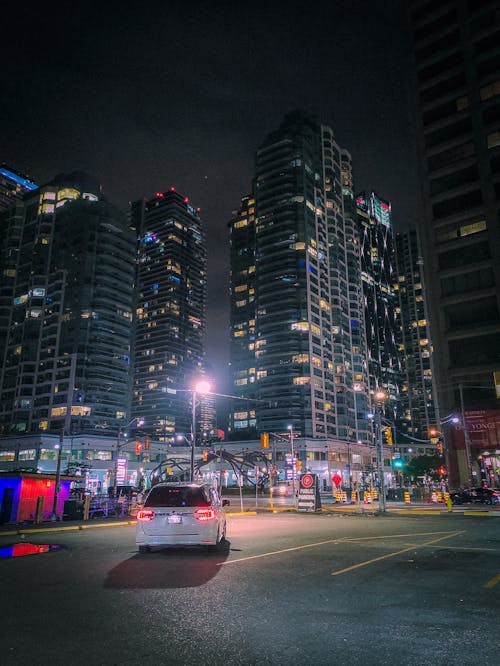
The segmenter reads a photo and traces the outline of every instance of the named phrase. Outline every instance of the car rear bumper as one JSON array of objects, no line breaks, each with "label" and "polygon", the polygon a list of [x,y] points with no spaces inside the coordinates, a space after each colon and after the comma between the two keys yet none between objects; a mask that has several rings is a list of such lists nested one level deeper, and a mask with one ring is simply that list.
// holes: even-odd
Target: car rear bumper
[{"label": "car rear bumper", "polygon": [[217,524],[192,533],[187,532],[183,533],[178,533],[146,534],[141,524],[137,524],[136,531],[136,545],[157,546],[196,545],[215,545],[217,540],[218,528]]}]

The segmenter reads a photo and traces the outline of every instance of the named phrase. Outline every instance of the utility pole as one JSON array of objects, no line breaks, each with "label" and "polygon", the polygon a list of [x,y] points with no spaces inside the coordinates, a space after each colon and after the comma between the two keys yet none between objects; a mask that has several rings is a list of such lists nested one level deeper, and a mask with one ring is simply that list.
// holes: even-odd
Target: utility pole
[{"label": "utility pole", "polygon": [[375,397],[376,405],[375,414],[376,434],[377,468],[379,484],[379,509],[380,513],[385,513],[386,509],[385,492],[384,466],[383,451],[382,418],[382,408],[383,404],[387,398],[386,392],[380,389],[375,392]]},{"label": "utility pole", "polygon": [[52,520],[58,520],[57,511],[57,503],[59,491],[60,481],[60,475],[62,456],[62,450],[64,438],[64,432],[63,430],[59,436],[59,444],[55,446],[58,450],[56,469],[56,474],[54,494],[53,500],[52,515]]},{"label": "utility pole", "polygon": [[469,433],[466,422],[465,412],[464,405],[463,388],[463,384],[459,383],[459,389],[461,410],[461,414],[464,437],[465,445],[466,456],[468,476],[468,480],[469,486],[473,486],[472,470],[471,447],[471,442]]}]

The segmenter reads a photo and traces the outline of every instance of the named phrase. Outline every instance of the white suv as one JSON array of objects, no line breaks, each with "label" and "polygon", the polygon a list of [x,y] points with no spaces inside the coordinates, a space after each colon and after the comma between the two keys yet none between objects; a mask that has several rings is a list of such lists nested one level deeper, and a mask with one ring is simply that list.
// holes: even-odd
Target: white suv
[{"label": "white suv", "polygon": [[136,536],[136,543],[140,552],[146,552],[153,546],[202,545],[211,550],[219,550],[226,535],[226,517],[224,507],[229,504],[229,500],[221,500],[216,489],[204,484],[180,482],[173,483],[160,483],[152,487],[145,499],[144,505],[137,515]]}]

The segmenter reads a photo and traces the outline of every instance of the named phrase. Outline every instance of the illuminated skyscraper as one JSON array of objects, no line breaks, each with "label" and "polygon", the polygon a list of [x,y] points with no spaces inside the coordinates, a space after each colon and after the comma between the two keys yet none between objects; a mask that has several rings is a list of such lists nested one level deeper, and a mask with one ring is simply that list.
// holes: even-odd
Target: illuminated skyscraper
[{"label": "illuminated skyscraper", "polygon": [[305,437],[329,437],[351,441],[368,441],[370,429],[363,407],[367,404],[368,383],[365,340],[361,293],[359,245],[357,241],[349,154],[337,145],[331,129],[298,112],[287,115],[280,127],[267,138],[257,151],[254,195],[243,200],[241,209],[231,222],[231,343],[232,391],[257,399],[245,407],[234,405],[234,428],[256,427],[259,432],[286,433],[288,426]]},{"label": "illuminated skyscraper", "polygon": [[19,233],[11,237],[2,257],[15,256],[15,264],[2,271],[0,279],[0,294],[6,284],[12,295],[9,307],[3,307],[0,332],[3,340],[0,381],[0,427],[3,434],[58,432],[72,433],[114,431],[126,416],[129,405],[131,340],[135,238],[123,215],[102,198],[99,185],[86,174],[74,173],[60,176],[25,197],[23,203],[11,208],[4,216],[6,225],[15,218]]},{"label": "illuminated skyscraper", "polygon": [[190,401],[194,382],[203,373],[206,308],[206,253],[205,234],[199,212],[187,199],[173,190],[160,192],[152,199],[135,202],[132,207],[132,220],[139,237],[137,260],[137,299],[135,333],[135,352],[132,406],[132,417],[142,417],[146,420],[143,428],[150,436],[159,441],[169,441],[177,434],[189,437],[192,420]]},{"label": "illuminated skyscraper", "polygon": [[[255,200],[253,196],[242,197],[240,208],[229,223],[230,235],[230,319],[231,331],[230,348],[232,391],[235,395],[254,399],[256,386],[255,351],[255,270],[256,266],[255,253]],[[250,438],[256,436],[256,402],[232,401],[229,426],[233,438],[241,437]]]}]

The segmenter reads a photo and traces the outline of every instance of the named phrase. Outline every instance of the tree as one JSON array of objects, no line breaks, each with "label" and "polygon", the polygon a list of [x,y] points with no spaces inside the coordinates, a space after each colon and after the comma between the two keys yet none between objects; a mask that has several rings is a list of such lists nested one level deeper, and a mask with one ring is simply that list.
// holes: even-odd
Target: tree
[{"label": "tree", "polygon": [[423,455],[410,459],[406,464],[404,471],[404,476],[408,479],[412,478],[415,480],[419,477],[428,476],[437,481],[441,476],[438,469],[443,466],[443,458],[437,454],[435,455]]}]

